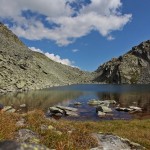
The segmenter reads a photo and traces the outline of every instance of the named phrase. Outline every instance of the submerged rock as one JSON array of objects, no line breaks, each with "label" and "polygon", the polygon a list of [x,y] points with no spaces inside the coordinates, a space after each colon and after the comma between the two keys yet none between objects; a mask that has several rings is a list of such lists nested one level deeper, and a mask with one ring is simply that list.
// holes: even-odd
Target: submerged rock
[{"label": "submerged rock", "polygon": [[75,102],[74,105],[82,105],[82,103],[80,102]]},{"label": "submerged rock", "polygon": [[145,148],[139,144],[129,141],[131,140],[121,138],[121,137],[115,135],[109,134],[93,134],[93,136],[96,140],[97,138],[98,144],[99,146],[95,148],[89,149],[92,150],[144,150]]},{"label": "submerged rock", "polygon": [[102,103],[100,102],[102,101],[98,100],[92,99],[94,100],[90,100],[88,103],[88,105],[94,105],[92,106],[96,105],[100,105]]},{"label": "submerged rock", "polygon": [[91,100],[87,103],[90,105],[94,105],[92,106],[96,105],[94,106],[98,105],[101,105],[109,107],[110,104],[116,104],[116,101],[114,100],[98,100],[92,99],[94,100]]}]

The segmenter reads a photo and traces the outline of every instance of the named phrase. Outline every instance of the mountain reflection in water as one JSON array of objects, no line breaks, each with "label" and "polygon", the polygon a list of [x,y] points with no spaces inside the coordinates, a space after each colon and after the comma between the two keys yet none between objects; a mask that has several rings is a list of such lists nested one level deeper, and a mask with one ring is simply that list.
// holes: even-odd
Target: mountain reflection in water
[{"label": "mountain reflection in water", "polygon": [[94,107],[88,106],[87,102],[92,99],[109,100],[116,100],[118,104],[119,104],[123,107],[128,107],[134,105],[142,108],[143,112],[139,114],[135,115],[130,115],[129,113],[125,112],[117,112],[113,107],[113,117],[104,118],[106,119],[104,120],[115,119],[130,119],[135,117],[138,118],[150,118],[150,85],[110,85],[90,84],[84,84],[80,85],[75,85],[59,87],[55,87],[47,89],[39,90],[35,91],[31,91],[20,93],[9,93],[5,95],[0,95],[0,103],[5,104],[3,105],[8,105],[15,104],[13,105],[18,106],[21,104],[27,104],[27,105],[30,110],[35,108],[39,109],[43,109],[45,112],[48,108],[49,107],[57,104],[66,106],[77,107],[72,104],[77,101],[82,103],[82,105],[78,107],[80,115],[79,120],[102,120],[97,115]]}]

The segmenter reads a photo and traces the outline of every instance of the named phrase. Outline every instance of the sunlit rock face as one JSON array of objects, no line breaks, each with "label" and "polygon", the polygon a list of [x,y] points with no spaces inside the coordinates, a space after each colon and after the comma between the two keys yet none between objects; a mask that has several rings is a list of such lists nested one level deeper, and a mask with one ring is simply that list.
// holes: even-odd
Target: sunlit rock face
[{"label": "sunlit rock face", "polygon": [[150,40],[143,42],[137,46],[133,47],[129,52],[118,58],[114,58],[100,66],[96,71],[98,74],[94,81],[110,83],[134,84],[134,83],[139,84],[146,84],[150,83]]}]

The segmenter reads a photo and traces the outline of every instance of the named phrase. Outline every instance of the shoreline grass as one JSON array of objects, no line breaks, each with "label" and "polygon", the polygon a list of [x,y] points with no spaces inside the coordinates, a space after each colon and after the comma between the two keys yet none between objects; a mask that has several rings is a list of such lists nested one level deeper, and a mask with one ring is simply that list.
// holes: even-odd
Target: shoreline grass
[{"label": "shoreline grass", "polygon": [[[9,140],[7,139],[13,140],[15,137],[16,133],[19,129],[24,128],[29,129],[39,134],[40,136],[40,143],[50,148],[54,148],[57,150],[84,150],[92,148],[97,146],[97,142],[96,141],[91,135],[93,133],[111,133],[117,135],[121,137],[126,138],[132,141],[140,144],[148,149],[150,149],[150,119],[142,120],[126,120],[104,121],[96,121],[98,122],[90,121],[84,121],[86,122],[78,121],[72,121],[61,119],[57,121],[50,120],[46,119],[43,112],[38,110],[35,110],[25,115],[13,114],[0,113],[0,141],[3,140]],[[26,122],[25,126],[21,127],[16,127],[16,123],[21,117],[25,117]],[[54,129],[52,130],[41,130],[41,125],[44,125],[54,127]]]}]

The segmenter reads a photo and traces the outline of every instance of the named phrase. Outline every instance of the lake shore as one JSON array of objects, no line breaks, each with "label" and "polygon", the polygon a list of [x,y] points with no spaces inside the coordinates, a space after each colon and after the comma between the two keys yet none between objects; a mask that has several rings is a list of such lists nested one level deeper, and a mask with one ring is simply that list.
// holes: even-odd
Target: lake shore
[{"label": "lake shore", "polygon": [[[19,130],[24,129],[28,129],[34,132],[39,135],[37,141],[37,139],[33,139],[33,141],[44,145],[48,147],[49,148],[59,150],[61,146],[63,150],[71,149],[75,150],[77,149],[79,150],[88,149],[96,147],[98,143],[96,141],[92,136],[92,133],[102,133],[106,134],[107,133],[117,135],[121,137],[126,138],[132,141],[140,144],[148,149],[150,149],[149,137],[150,137],[150,128],[149,130],[150,123],[150,119],[140,120],[127,120],[105,121],[99,121],[95,122],[91,121],[71,121],[62,119],[60,120],[49,119],[45,117],[44,112],[40,110],[35,110],[24,114],[10,113],[0,113],[1,122],[0,127],[0,141],[5,140],[15,140],[16,138],[16,134]],[[22,123],[21,125],[21,121],[22,119]]]}]

